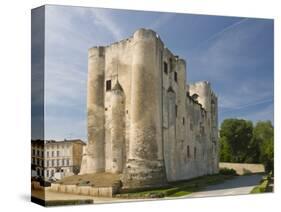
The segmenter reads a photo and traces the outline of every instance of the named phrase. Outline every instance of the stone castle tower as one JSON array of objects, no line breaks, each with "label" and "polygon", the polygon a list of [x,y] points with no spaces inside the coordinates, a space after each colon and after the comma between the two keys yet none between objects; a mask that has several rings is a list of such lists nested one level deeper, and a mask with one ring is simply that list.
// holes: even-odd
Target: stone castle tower
[{"label": "stone castle tower", "polygon": [[162,185],[169,181],[175,181],[218,172],[218,139],[217,98],[211,89],[210,84],[206,81],[188,85],[186,81],[186,64],[184,60],[174,55],[164,45],[160,38],[153,30],[139,29],[128,39],[103,47],[94,47],[88,50],[88,90],[87,99],[88,121],[88,143],[83,156],[80,174],[107,172],[120,174],[124,187],[130,188]]}]

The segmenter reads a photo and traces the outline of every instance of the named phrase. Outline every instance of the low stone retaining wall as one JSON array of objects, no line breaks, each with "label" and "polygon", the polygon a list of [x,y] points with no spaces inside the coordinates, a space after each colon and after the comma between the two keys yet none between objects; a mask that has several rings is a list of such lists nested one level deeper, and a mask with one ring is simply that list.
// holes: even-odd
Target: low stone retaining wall
[{"label": "low stone retaining wall", "polygon": [[240,163],[230,163],[220,162],[219,164],[219,168],[226,168],[233,169],[240,175],[254,173],[260,173],[265,172],[264,165],[262,164],[258,164]]},{"label": "low stone retaining wall", "polygon": [[47,189],[51,191],[66,193],[75,194],[92,196],[105,197],[111,197],[118,192],[119,188],[120,187],[97,187],[87,186],[69,185],[65,185],[52,183],[51,186],[46,188]]}]

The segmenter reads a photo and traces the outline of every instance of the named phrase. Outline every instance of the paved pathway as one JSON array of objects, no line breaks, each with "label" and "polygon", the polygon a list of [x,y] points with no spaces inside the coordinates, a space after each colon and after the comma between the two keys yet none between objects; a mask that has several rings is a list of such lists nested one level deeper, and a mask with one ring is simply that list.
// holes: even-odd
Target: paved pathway
[{"label": "paved pathway", "polygon": [[236,195],[249,194],[252,189],[257,185],[258,185],[263,176],[261,175],[250,175],[246,176],[238,176],[233,179],[229,180],[227,180],[221,184],[213,185],[206,187],[203,191],[197,192],[195,192],[189,195],[184,196],[184,198],[189,197],[187,198],[200,197],[220,196],[227,195]]}]

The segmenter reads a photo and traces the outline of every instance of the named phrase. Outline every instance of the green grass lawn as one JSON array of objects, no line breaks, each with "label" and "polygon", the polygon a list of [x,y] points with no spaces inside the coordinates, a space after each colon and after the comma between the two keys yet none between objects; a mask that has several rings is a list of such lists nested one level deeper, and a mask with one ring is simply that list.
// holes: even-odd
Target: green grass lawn
[{"label": "green grass lawn", "polygon": [[183,181],[172,182],[167,185],[167,186],[160,188],[154,188],[147,189],[140,191],[133,191],[121,192],[120,194],[116,195],[117,197],[130,198],[153,198],[174,197],[178,197],[190,194],[190,193],[201,190],[207,186],[217,184],[222,182],[225,180],[235,177],[236,176],[228,175],[216,174],[214,175],[209,175]]},{"label": "green grass lawn", "polygon": [[250,192],[251,194],[260,193],[272,192],[273,191],[273,187],[269,185],[271,184],[270,183],[274,182],[273,181],[271,177],[267,176],[263,179],[262,179],[259,185],[253,188],[254,189]]}]

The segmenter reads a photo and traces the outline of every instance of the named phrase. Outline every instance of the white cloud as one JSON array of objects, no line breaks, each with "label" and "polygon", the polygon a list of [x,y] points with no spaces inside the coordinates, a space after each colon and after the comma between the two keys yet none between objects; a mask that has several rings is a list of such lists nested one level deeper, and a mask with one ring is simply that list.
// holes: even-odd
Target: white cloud
[{"label": "white cloud", "polygon": [[229,26],[215,34],[208,39],[194,52],[194,56],[189,60],[189,64],[194,64],[190,69],[198,71],[193,75],[197,78],[204,76],[214,85],[220,85],[220,86],[217,92],[219,99],[219,107],[228,111],[240,109],[252,106],[259,104],[272,101],[273,97],[273,83],[260,77],[256,78],[253,70],[257,70],[265,61],[265,59],[245,53],[248,49],[253,48],[254,43],[252,43],[256,36],[263,32],[265,24],[247,19],[244,19]]},{"label": "white cloud", "polygon": [[260,121],[270,120],[273,124],[274,122],[274,107],[273,103],[259,110],[250,112],[250,113],[244,116],[244,118],[251,120],[255,122]]},{"label": "white cloud", "polygon": [[224,110],[220,111],[224,113],[230,111],[244,108],[264,103],[271,102],[273,101],[273,85],[270,83],[260,82],[260,80],[252,79],[247,79],[249,80],[239,82],[235,82],[233,85],[233,89],[227,90],[223,92],[220,92],[219,101],[219,107]]},{"label": "white cloud", "polygon": [[155,30],[159,29],[160,28],[172,19],[175,15],[176,14],[170,13],[164,13],[160,15],[159,18],[158,18],[151,23],[148,28]]},{"label": "white cloud", "polygon": [[[248,47],[248,48],[252,48],[251,43],[255,36],[264,30],[265,25],[259,22],[251,21],[248,19],[243,19],[243,20],[231,25],[230,27],[227,27],[204,41],[195,50],[192,50],[193,54],[191,60],[193,64],[197,64],[200,70],[199,74],[204,73],[204,76],[207,76],[212,79],[221,80],[229,80],[234,75],[236,75],[239,70],[238,68],[242,65],[246,65],[250,67],[257,66],[263,62],[254,57],[249,57],[244,54],[243,50]],[[235,67],[237,71],[234,71]]]},{"label": "white cloud", "polygon": [[123,39],[124,34],[122,30],[122,26],[115,23],[113,18],[107,10],[95,9],[91,9],[91,16],[93,23],[97,26],[106,28],[113,36],[115,40],[119,40]]},{"label": "white cloud", "polygon": [[[45,86],[46,96],[46,106],[65,106],[65,108],[71,107],[85,101],[87,72],[87,51],[91,46],[102,43],[106,37],[99,34],[95,34],[93,29],[99,30],[100,26],[96,26],[91,22],[91,28],[88,27],[89,21],[89,13],[93,14],[93,9],[84,8],[84,9],[74,7],[52,6],[47,6],[46,15],[46,63],[45,68],[46,72],[45,77],[46,82]],[[100,10],[99,15],[101,16],[102,12]],[[106,19],[106,15],[102,16]]]},{"label": "white cloud", "polygon": [[[85,133],[86,107],[87,49],[95,45],[105,45],[113,41],[123,39],[126,34],[125,28],[116,21],[109,10],[86,8],[47,6],[46,31],[46,92],[47,124],[46,135],[56,137],[63,139],[63,135],[79,133]],[[262,30],[262,26],[248,25],[248,21],[241,21],[214,35],[203,43],[204,51],[195,51],[195,55],[189,62],[196,64],[196,69],[191,66],[192,73],[197,73],[201,80],[204,75],[210,82],[220,82],[233,90],[220,88],[219,98],[220,108],[227,110],[235,110],[243,107],[247,107],[269,99],[272,95],[273,86],[253,79],[241,80],[237,87],[237,79],[232,78],[237,74],[232,69],[239,69],[239,65],[246,59],[248,66],[257,66],[264,61],[256,61],[255,58],[247,58],[239,50],[243,47],[252,39],[252,35]],[[158,29],[172,19],[175,14],[161,14],[158,19],[151,22],[149,28]],[[79,108],[79,117],[73,117],[72,110]],[[211,42],[208,46],[204,45]],[[240,26],[238,30],[236,26]]]},{"label": "white cloud", "polygon": [[103,45],[112,41],[121,39],[123,36],[122,28],[116,24],[108,11],[101,9],[57,6],[47,6],[46,13],[46,35],[45,42],[46,46],[45,50],[46,54],[45,59],[45,103],[46,107],[45,128],[46,139],[61,139],[75,137],[86,139],[86,97],[87,75],[87,51],[90,47],[98,45]]},{"label": "white cloud", "polygon": [[250,19],[247,18],[245,18],[232,24],[226,27],[220,31],[211,36],[207,39],[202,42],[197,46],[193,49],[193,51],[199,48],[205,44],[206,43],[207,43],[216,38],[219,37],[228,31],[229,31],[234,28],[248,20]]}]

